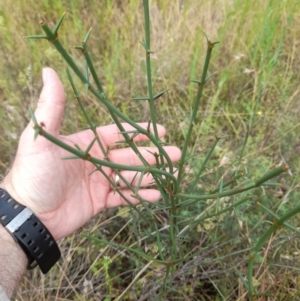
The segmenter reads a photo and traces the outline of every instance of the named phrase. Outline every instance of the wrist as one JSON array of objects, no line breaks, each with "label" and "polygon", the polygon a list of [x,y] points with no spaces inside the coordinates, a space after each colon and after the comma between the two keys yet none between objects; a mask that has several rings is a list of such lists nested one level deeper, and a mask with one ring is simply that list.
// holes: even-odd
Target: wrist
[{"label": "wrist", "polygon": [[23,251],[18,244],[4,227],[0,223],[0,242],[1,246],[0,251],[0,285],[1,285],[10,299],[17,285],[25,271],[28,261],[27,257]]}]

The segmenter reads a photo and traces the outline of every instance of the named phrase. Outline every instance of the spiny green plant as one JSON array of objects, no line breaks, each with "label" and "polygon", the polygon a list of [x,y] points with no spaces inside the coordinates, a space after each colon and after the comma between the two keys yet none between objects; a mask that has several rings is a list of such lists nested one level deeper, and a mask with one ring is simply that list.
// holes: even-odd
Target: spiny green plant
[{"label": "spiny green plant", "polygon": [[[157,103],[169,89],[154,93],[151,69],[151,56],[153,52],[151,48],[149,9],[148,0],[144,0],[145,36],[141,44],[145,51],[145,57],[148,95],[140,97],[133,97],[135,101],[148,101],[150,114],[147,129],[143,128],[121,111],[107,98],[88,49],[88,41],[92,30],[88,31],[81,44],[75,47],[83,56],[84,66],[82,70],[61,43],[58,34],[64,15],[58,21],[52,30],[44,21],[40,25],[45,34],[28,36],[32,39],[45,39],[51,43],[61,55],[68,65],[67,74],[75,96],[89,128],[94,134],[94,138],[86,149],[81,149],[80,145],[71,146],[51,135],[39,124],[31,109],[30,114],[34,124],[35,136],[41,135],[47,139],[71,153],[72,155],[62,159],[69,160],[80,159],[90,161],[95,167],[95,172],[100,172],[106,177],[115,191],[123,197],[128,204],[133,221],[138,220],[140,227],[133,225],[136,242],[128,246],[88,234],[87,237],[96,244],[102,244],[130,252],[135,255],[145,267],[153,263],[160,265],[164,271],[164,281],[158,288],[160,297],[172,291],[172,283],[175,277],[179,275],[186,263],[216,247],[222,245],[222,241],[211,241],[203,247],[188,244],[189,237],[201,222],[209,221],[234,210],[240,205],[251,201],[251,196],[248,191],[263,185],[275,185],[270,180],[289,170],[286,165],[281,166],[267,172],[254,181],[250,179],[249,175],[244,175],[238,168],[234,167],[229,171],[230,177],[226,182],[222,177],[213,185],[214,189],[198,188],[199,179],[204,177],[207,166],[216,148],[222,137],[216,137],[212,147],[192,178],[185,173],[185,168],[194,160],[190,145],[196,146],[192,140],[193,129],[199,121],[199,110],[204,87],[208,81],[214,75],[208,75],[210,60],[214,47],[218,43],[210,41],[206,35],[207,46],[206,55],[200,79],[191,80],[199,86],[191,110],[180,160],[176,169],[163,147],[164,143],[158,137],[156,114]],[[85,93],[91,93],[101,105],[105,107],[118,128],[124,139],[116,142],[120,145],[125,145],[130,147],[140,159],[143,165],[138,167],[113,163],[108,160],[109,150],[104,147],[96,130],[97,126],[91,119],[81,99],[81,94],[73,81],[73,73],[79,78],[83,85]],[[244,281],[242,274],[237,271],[252,300],[256,295],[253,286],[253,267],[256,257],[262,246],[279,227],[284,226],[294,231],[299,231],[287,222],[293,216],[300,211],[300,206],[293,209],[280,218],[269,209],[259,205],[274,218],[274,222],[252,247],[240,251],[249,253],[248,268],[248,281]],[[151,173],[157,187],[161,193],[162,199],[158,204],[152,204],[141,198],[138,193],[143,177]],[[153,155],[156,161],[155,166],[150,166],[139,150],[133,139],[140,134],[145,135],[158,150]],[[102,171],[105,166],[113,169],[135,198],[139,200],[140,205],[134,206],[125,197],[115,181]],[[135,171],[138,182],[135,187],[121,175],[124,170]],[[150,254],[144,251],[145,240],[158,246],[156,254]],[[104,154],[104,158],[96,158],[90,155],[90,150],[94,147],[99,147]],[[242,160],[249,133],[248,130],[238,163]],[[232,196],[239,196],[230,204],[223,203],[223,199]],[[120,121],[130,124],[135,130],[127,132]],[[193,208],[201,206],[201,213],[193,214]],[[256,108],[249,122],[249,130],[256,112]],[[138,281],[137,276],[131,285]],[[110,295],[114,294],[110,286]],[[149,130],[153,127],[153,133]]]}]

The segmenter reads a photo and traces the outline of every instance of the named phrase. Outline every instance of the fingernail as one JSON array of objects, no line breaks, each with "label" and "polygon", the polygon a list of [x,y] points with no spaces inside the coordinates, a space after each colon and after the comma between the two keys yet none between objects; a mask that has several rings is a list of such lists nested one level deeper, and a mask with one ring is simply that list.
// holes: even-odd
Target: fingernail
[{"label": "fingernail", "polygon": [[43,68],[42,71],[42,75],[43,83],[45,86],[47,79],[47,75],[48,71],[47,73],[47,68]]}]

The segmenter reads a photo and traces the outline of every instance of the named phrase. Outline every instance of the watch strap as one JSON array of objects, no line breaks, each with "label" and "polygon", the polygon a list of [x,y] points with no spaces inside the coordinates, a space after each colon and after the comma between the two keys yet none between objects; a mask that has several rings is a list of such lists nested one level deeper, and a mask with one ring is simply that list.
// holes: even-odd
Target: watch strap
[{"label": "watch strap", "polygon": [[58,246],[55,240],[49,231],[45,226],[34,214],[30,209],[20,204],[15,200],[4,190],[0,188],[0,222],[14,238],[19,244],[28,257],[28,268],[30,269],[38,265],[43,273],[46,274],[60,258],[61,254]]},{"label": "watch strap", "polygon": [[0,222],[4,227],[12,221],[19,213],[25,209],[25,206],[22,205],[18,203],[4,190],[0,188]]}]

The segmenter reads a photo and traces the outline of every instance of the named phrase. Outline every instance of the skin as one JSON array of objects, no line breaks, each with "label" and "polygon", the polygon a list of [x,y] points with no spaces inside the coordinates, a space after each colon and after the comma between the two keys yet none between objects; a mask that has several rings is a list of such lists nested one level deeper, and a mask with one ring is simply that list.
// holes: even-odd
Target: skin
[{"label": "skin", "polygon": [[[31,209],[50,231],[56,240],[60,239],[69,235],[85,224],[89,220],[104,209],[128,204],[114,191],[108,181],[99,171],[89,175],[95,167],[89,162],[78,160],[61,160],[62,157],[70,155],[68,152],[54,145],[41,136],[34,140],[34,132],[32,123],[30,123],[23,132],[20,138],[17,154],[11,170],[0,185],[0,187],[8,191],[10,195],[20,203]],[[35,113],[38,122],[43,124],[46,131],[72,146],[77,143],[82,149],[86,148],[94,137],[92,131],[88,130],[65,136],[60,136],[60,128],[64,112],[65,103],[64,90],[63,86],[55,71],[46,67],[43,71],[43,89],[40,96]],[[25,269],[27,260],[22,251],[5,230],[0,225],[0,234],[1,246],[6,245],[0,252],[0,282],[10,297],[14,289]],[[109,150],[109,160],[116,163],[137,166],[141,166],[141,162],[130,148]],[[123,139],[115,124],[97,128],[100,139],[106,148],[114,146],[116,141]],[[139,193],[141,197],[150,201],[158,201],[160,197],[159,191],[155,189],[142,189],[154,181],[150,175],[143,178]],[[155,158],[150,152],[155,152],[157,148],[141,147],[139,149],[149,164],[155,164]],[[173,162],[180,160],[181,151],[176,147],[167,146],[165,149]],[[122,192],[130,202],[136,204],[137,200],[130,196],[131,192],[120,182]],[[92,156],[103,158],[104,156],[99,147],[95,144],[90,152]],[[122,175],[130,182],[135,178],[136,172],[122,171]],[[115,174],[110,168],[104,168],[105,172],[109,177],[114,178]],[[146,141],[147,137],[139,134],[134,140],[135,142]],[[160,137],[164,136],[166,132],[165,128],[159,125],[158,132]],[[125,130],[132,130],[131,126],[124,124]],[[140,123],[142,127],[147,128],[148,123]],[[133,180],[133,186],[138,181]],[[10,261],[6,260],[9,254]],[[9,278],[7,270],[10,274]]]}]

